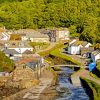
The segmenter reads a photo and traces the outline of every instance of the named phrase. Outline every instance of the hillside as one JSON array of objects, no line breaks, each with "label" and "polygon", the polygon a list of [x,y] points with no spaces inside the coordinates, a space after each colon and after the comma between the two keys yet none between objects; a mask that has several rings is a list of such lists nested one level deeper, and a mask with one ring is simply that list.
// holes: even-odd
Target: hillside
[{"label": "hillside", "polygon": [[0,0],[0,26],[6,26],[6,28],[11,29],[34,28],[34,29],[38,28],[63,27],[68,27],[70,30],[72,37],[79,36],[81,40],[85,40],[89,41],[93,43],[100,42],[100,0]]}]

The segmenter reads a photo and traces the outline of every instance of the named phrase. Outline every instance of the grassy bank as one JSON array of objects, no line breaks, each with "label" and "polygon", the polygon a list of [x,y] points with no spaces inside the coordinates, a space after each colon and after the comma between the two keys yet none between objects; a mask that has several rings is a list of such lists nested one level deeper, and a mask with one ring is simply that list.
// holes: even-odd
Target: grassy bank
[{"label": "grassy bank", "polygon": [[62,49],[67,46],[63,45],[58,48],[56,48],[56,49],[51,51],[50,54],[51,55],[58,57],[71,62],[73,63],[81,66],[81,63],[74,59],[70,57],[69,56],[62,53]]},{"label": "grassy bank", "polygon": [[81,63],[77,61],[66,55],[62,54],[60,50],[56,49],[57,50],[52,51],[50,54],[57,57],[61,58],[65,60],[70,61],[75,64],[80,65],[81,65]]},{"label": "grassy bank", "polygon": [[98,61],[96,69],[97,68],[100,72],[100,61],[99,63]]},{"label": "grassy bank", "polygon": [[63,43],[59,43],[57,44],[53,47],[53,48],[48,50],[44,52],[39,53],[41,56],[52,55],[52,56],[60,58],[64,60],[69,61],[73,63],[81,66],[81,63],[74,59],[73,59],[70,57],[62,53],[61,52],[62,49],[68,45],[64,45]]},{"label": "grassy bank", "polygon": [[[81,76],[82,81],[83,79],[92,91],[93,92],[93,96],[94,100],[100,100],[100,85],[96,83],[95,82],[82,77]],[[89,90],[88,91],[89,93]],[[92,95],[91,96],[92,98]]]},{"label": "grassy bank", "polygon": [[45,56],[51,54],[49,53],[56,49],[62,46],[64,44],[60,43],[59,43],[57,44],[52,48],[48,50],[47,49],[44,53],[44,51],[39,53],[41,56]]}]

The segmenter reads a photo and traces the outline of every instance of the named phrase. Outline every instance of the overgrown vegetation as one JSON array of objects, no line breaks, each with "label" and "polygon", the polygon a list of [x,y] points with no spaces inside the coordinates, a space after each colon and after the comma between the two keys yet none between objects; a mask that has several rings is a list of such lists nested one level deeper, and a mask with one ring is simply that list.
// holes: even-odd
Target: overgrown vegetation
[{"label": "overgrown vegetation", "polygon": [[[100,85],[96,83],[93,81],[91,81],[85,78],[81,78],[89,85],[89,87],[92,89],[93,93],[94,100],[100,100]],[[92,99],[93,99],[93,98],[92,97]]]},{"label": "overgrown vegetation", "polygon": [[14,64],[12,60],[10,60],[7,56],[6,57],[4,53],[0,51],[0,70],[1,72],[4,71],[10,72],[11,71],[14,69]]},{"label": "overgrown vegetation", "polygon": [[98,62],[96,67],[100,72],[100,62]]},{"label": "overgrown vegetation", "polygon": [[29,43],[33,48],[34,50],[33,51],[35,52],[39,50],[42,50],[46,48],[50,45],[49,43],[41,42],[31,42]]},{"label": "overgrown vegetation", "polygon": [[98,42],[100,43],[100,0],[0,0],[0,26],[7,26],[5,27],[9,29],[13,29],[32,28],[38,28],[63,27],[68,27],[73,37],[79,36],[81,40],[85,40],[89,41],[93,43]]}]

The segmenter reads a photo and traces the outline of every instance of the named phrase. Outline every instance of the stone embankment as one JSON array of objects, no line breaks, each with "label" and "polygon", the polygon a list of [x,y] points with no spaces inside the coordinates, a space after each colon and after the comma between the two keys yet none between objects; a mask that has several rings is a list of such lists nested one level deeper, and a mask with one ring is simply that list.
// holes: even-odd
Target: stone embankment
[{"label": "stone embankment", "polygon": [[40,82],[39,85],[36,85],[29,88],[23,90],[15,94],[3,99],[4,100],[38,100],[39,97],[43,90],[51,85],[53,80],[53,74],[49,71],[45,69],[43,71],[42,69],[41,77],[39,79]]}]

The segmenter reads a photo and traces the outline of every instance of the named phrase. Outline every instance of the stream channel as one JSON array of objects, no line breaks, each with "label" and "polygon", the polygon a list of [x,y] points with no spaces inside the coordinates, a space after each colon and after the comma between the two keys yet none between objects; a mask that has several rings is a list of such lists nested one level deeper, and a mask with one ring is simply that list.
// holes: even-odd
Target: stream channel
[{"label": "stream channel", "polygon": [[[89,100],[89,96],[86,94],[85,90],[81,85],[80,87],[74,86],[71,84],[71,80],[70,77],[73,72],[74,74],[74,70],[70,68],[66,67],[61,67],[61,71],[59,75],[58,73],[58,78],[57,85],[53,86],[56,87],[52,89],[56,89],[54,91],[58,94],[54,96],[49,99],[47,96],[48,99],[46,99],[46,96],[45,99],[46,100]],[[42,100],[41,98],[40,100]],[[51,95],[52,97],[52,94]],[[50,98],[50,95],[49,96]]]}]

